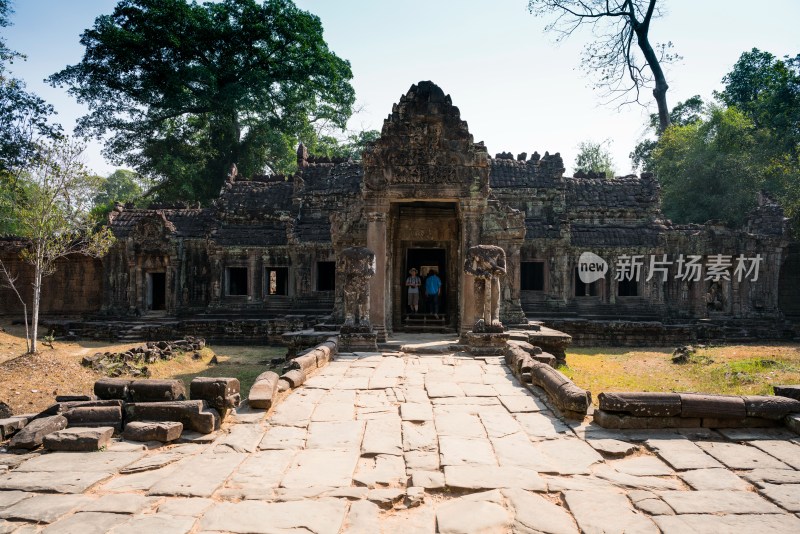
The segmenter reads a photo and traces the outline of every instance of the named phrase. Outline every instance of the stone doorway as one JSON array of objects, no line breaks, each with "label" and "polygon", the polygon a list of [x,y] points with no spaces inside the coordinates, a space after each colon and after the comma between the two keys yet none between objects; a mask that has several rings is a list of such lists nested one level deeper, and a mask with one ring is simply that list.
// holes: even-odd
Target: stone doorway
[{"label": "stone doorway", "polygon": [[[410,202],[394,204],[391,211],[392,241],[394,245],[392,252],[393,264],[390,270],[393,276],[392,326],[394,330],[443,332],[453,330],[458,323],[458,289],[460,282],[458,260],[460,237],[456,203],[443,202]],[[416,317],[409,314],[408,299],[405,281],[412,266],[419,270],[423,280],[428,271],[436,270],[442,281],[442,293],[440,297],[438,319],[427,309],[423,291],[420,297],[420,312]]]},{"label": "stone doorway", "polygon": [[147,274],[147,290],[146,309],[149,311],[162,311],[166,309],[166,272],[151,272]]}]

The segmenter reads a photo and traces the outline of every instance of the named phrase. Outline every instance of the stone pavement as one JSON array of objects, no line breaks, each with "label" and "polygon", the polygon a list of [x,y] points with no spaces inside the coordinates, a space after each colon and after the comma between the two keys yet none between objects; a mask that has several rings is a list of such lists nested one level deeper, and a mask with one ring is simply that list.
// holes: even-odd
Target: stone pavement
[{"label": "stone pavement", "polygon": [[144,451],[139,444],[117,442],[101,453],[58,453],[18,456],[0,453],[0,532],[93,533],[177,533],[196,532],[273,533],[406,533],[541,532],[545,533],[800,532],[800,443],[784,430],[608,431],[590,424],[560,421],[541,399],[516,381],[499,357],[475,358],[449,353],[419,354],[388,352],[381,354],[342,354],[269,413],[244,410],[230,417],[223,430],[210,437],[194,436],[196,441]]}]

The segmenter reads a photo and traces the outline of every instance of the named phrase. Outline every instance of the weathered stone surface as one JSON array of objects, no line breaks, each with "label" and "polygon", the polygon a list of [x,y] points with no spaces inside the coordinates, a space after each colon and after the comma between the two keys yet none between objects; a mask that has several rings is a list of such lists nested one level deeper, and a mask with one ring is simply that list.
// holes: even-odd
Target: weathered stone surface
[{"label": "weathered stone surface", "polygon": [[381,525],[379,519],[380,509],[378,505],[371,502],[362,500],[351,503],[344,531],[345,534],[373,534],[381,531]]},{"label": "weathered stone surface", "polygon": [[231,426],[228,432],[224,434],[214,442],[214,452],[218,453],[231,452],[246,452],[248,453],[256,451],[265,433],[265,429],[257,424],[240,424]]},{"label": "weathered stone surface", "polygon": [[359,460],[356,471],[353,477],[354,482],[359,485],[371,488],[387,486],[398,487],[405,487],[407,480],[406,467],[402,457],[393,455],[378,455],[373,457],[364,457]]},{"label": "weathered stone surface", "polygon": [[259,446],[261,450],[285,449],[294,450],[304,448],[306,439],[307,431],[305,428],[282,426],[272,426],[266,432]]},{"label": "weathered stone surface", "polygon": [[661,491],[656,493],[666,502],[670,505],[677,514],[745,514],[750,513],[759,514],[782,513],[781,509],[752,492],[742,491],[727,491],[701,490],[688,492],[684,491]]},{"label": "weathered stone surface", "polygon": [[796,434],[800,434],[800,414],[790,414],[785,417],[784,422],[787,428]]},{"label": "weathered stone surface", "polygon": [[701,419],[697,418],[671,417],[642,417],[623,415],[608,412],[598,409],[593,412],[593,419],[596,424],[604,428],[615,429],[649,429],[672,428],[688,428],[699,427],[701,424]]},{"label": "weathered stone surface", "polygon": [[187,401],[155,402],[131,403],[125,405],[125,416],[127,421],[172,421],[181,422],[185,429],[207,434],[219,429],[220,419],[217,411],[207,406],[204,400],[189,400]]},{"label": "weathered stone surface", "polygon": [[528,412],[537,412],[545,408],[542,402],[529,395],[523,396],[513,395],[515,396],[506,396],[502,395],[497,397],[508,411],[513,413]]},{"label": "weathered stone surface", "polygon": [[800,385],[774,385],[773,388],[774,393],[776,396],[780,396],[800,401]]},{"label": "weathered stone surface", "polygon": [[281,483],[281,487],[288,488],[334,487],[346,487],[351,485],[353,476],[359,457],[359,450],[330,450],[311,449],[300,451],[296,454]]},{"label": "weathered stone surface", "polygon": [[743,532],[797,532],[800,527],[800,518],[787,514],[727,515],[694,514],[657,516],[652,518],[665,534],[681,534],[690,532],[694,534],[735,534]]},{"label": "weathered stone surface", "polygon": [[15,491],[10,490],[0,493],[0,509],[8,507],[17,503],[25,499],[35,495],[36,494],[28,492],[20,491]]},{"label": "weathered stone surface", "polygon": [[440,489],[445,487],[445,476],[441,471],[423,470],[411,470],[411,483],[414,487],[418,487],[428,489]]},{"label": "weathered stone surface", "polygon": [[611,466],[602,464],[594,467],[593,474],[598,477],[608,481],[619,487],[623,487],[638,490],[659,490],[682,489],[682,485],[679,481],[672,479],[661,478],[654,476],[634,475],[624,472],[618,471]]},{"label": "weathered stone surface", "polygon": [[513,511],[514,521],[512,528],[514,532],[521,532],[556,534],[577,534],[578,530],[574,520],[564,508],[553,503],[540,495],[519,489],[504,489],[500,492],[505,496],[508,504]]},{"label": "weathered stone surface", "polygon": [[524,431],[532,440],[536,441],[544,439],[554,439],[566,433],[571,434],[569,427],[556,418],[540,413],[517,413],[513,415],[520,424]]},{"label": "weathered stone surface", "polygon": [[342,527],[347,509],[347,501],[343,499],[319,499],[312,501],[297,501],[270,503],[251,501],[244,501],[237,503],[218,503],[208,510],[200,521],[200,529],[204,531],[220,531],[241,534],[274,534],[278,532],[306,532],[316,534],[338,534]]},{"label": "weathered stone surface", "polygon": [[179,464],[175,472],[158,482],[150,488],[149,495],[183,496],[192,497],[210,497],[245,458],[246,454],[236,453],[217,454],[209,453],[189,458]]},{"label": "weathered stone surface", "polygon": [[361,453],[363,456],[380,454],[401,455],[403,451],[401,421],[399,417],[395,416],[390,416],[367,420],[365,431],[361,447]]},{"label": "weathered stone surface", "polygon": [[441,462],[443,466],[452,465],[470,465],[479,464],[497,466],[497,460],[494,454],[491,442],[487,439],[464,438],[453,436],[440,436],[439,441],[439,445],[441,453]]},{"label": "weathered stone surface", "polygon": [[100,399],[116,399],[126,401],[131,400],[129,394],[129,387],[132,381],[127,379],[109,378],[101,378],[94,383],[94,394]]},{"label": "weathered stone surface", "polygon": [[636,476],[669,476],[674,474],[673,470],[658,458],[650,455],[640,455],[619,460],[614,460],[607,463],[612,467],[621,472]]},{"label": "weathered stone surface", "polygon": [[795,442],[786,440],[755,440],[748,443],[759,449],[774,457],[795,469],[800,470],[800,445]]},{"label": "weathered stone surface", "polygon": [[179,401],[184,400],[186,396],[185,388],[182,381],[178,380],[160,379],[148,379],[144,380],[135,380],[131,381],[128,387],[130,398],[133,402],[156,402]]},{"label": "weathered stone surface", "polygon": [[143,442],[152,441],[168,442],[176,440],[180,437],[183,430],[183,423],[175,421],[131,421],[125,427],[123,434],[123,438],[133,441]]},{"label": "weathered stone surface", "polygon": [[33,420],[29,423],[21,430],[17,432],[8,444],[8,448],[13,449],[34,449],[42,445],[44,437],[48,434],[66,428],[68,423],[67,419],[60,415],[54,415]]},{"label": "weathered stone surface", "polygon": [[587,437],[586,441],[590,446],[602,454],[614,458],[626,456],[638,450],[638,446],[634,444],[619,440],[607,438],[601,439],[588,439]]},{"label": "weathered stone surface", "polygon": [[738,419],[744,419],[747,414],[743,397],[735,396],[681,393],[681,416],[685,418],[712,418],[721,419],[725,418]]},{"label": "weathered stone surface", "polygon": [[45,448],[52,451],[78,451],[87,452],[100,450],[108,445],[114,432],[114,427],[106,427],[84,428],[77,427],[57,431],[49,434],[44,437],[43,442]]},{"label": "weathered stone surface", "polygon": [[682,470],[715,468],[724,467],[717,460],[707,454],[693,442],[683,437],[676,437],[672,439],[650,439],[645,442],[647,446],[655,452],[664,460],[677,470]]},{"label": "weathered stone surface", "polygon": [[248,394],[248,404],[253,408],[268,410],[272,407],[273,401],[277,393],[277,389],[279,377],[276,373],[270,371],[259,374]]},{"label": "weathered stone surface", "polygon": [[279,378],[289,383],[291,388],[294,389],[298,387],[304,383],[306,379],[306,374],[302,370],[298,369],[288,371]]},{"label": "weathered stone surface", "polygon": [[448,487],[467,489],[483,489],[516,488],[534,491],[546,491],[548,486],[535,470],[516,466],[506,466],[478,465],[468,464],[470,465],[445,465],[444,470],[445,481]]},{"label": "weathered stone surface", "polygon": [[782,508],[790,512],[800,513],[800,484],[782,484],[778,485],[772,484],[763,484],[760,488],[759,492]]},{"label": "weathered stone surface", "polygon": [[111,427],[117,432],[122,430],[122,408],[121,401],[116,401],[120,404],[113,406],[79,406],[65,410],[62,415],[67,419],[69,427]]},{"label": "weathered stone surface", "polygon": [[800,400],[781,396],[745,396],[744,399],[747,417],[757,417],[777,420],[781,420],[787,415],[793,413],[800,413]]},{"label": "weathered stone surface", "polygon": [[247,499],[272,500],[274,493],[274,489],[278,487],[285,472],[289,466],[294,456],[294,451],[288,450],[271,450],[249,455],[230,478],[226,481],[225,486],[216,493],[218,497],[231,500]]},{"label": "weathered stone surface", "polygon": [[358,449],[364,433],[365,421],[337,421],[335,422],[314,422],[309,425],[307,440],[306,445],[308,449]]},{"label": "weathered stone surface", "polygon": [[158,507],[158,513],[170,516],[186,516],[195,517],[199,516],[213,504],[214,500],[203,498],[169,498],[162,502]]},{"label": "weathered stone surface", "polygon": [[152,532],[162,534],[187,534],[191,531],[195,521],[195,517],[177,517],[160,513],[151,515],[141,515],[135,516],[123,524],[114,528],[113,534],[139,534]]},{"label": "weathered stone surface", "polygon": [[81,493],[99,482],[111,477],[113,473],[109,471],[77,471],[39,472],[14,470],[14,471],[0,475],[0,490],[19,490],[23,491],[74,494]]},{"label": "weathered stone surface", "polygon": [[241,400],[239,379],[235,378],[205,377],[195,377],[190,384],[190,396],[192,400],[202,400],[207,401],[208,405],[220,412],[237,407]]},{"label": "weathered stone surface", "polygon": [[317,367],[317,359],[316,355],[312,350],[307,353],[292,359],[290,363],[291,368],[303,370],[305,372],[316,369]]},{"label": "weathered stone surface", "polygon": [[124,514],[134,514],[139,513],[155,504],[158,499],[156,498],[132,494],[111,494],[102,496],[98,499],[93,501],[81,507],[80,512],[98,512]]},{"label": "weathered stone surface", "polygon": [[502,494],[496,490],[473,494],[447,501],[437,507],[436,514],[438,532],[442,534],[466,534],[476,532],[503,532],[511,526],[512,521],[511,514],[504,508]]},{"label": "weathered stone surface", "polygon": [[405,402],[400,405],[400,413],[403,421],[420,422],[429,421],[433,421],[433,414],[431,404],[414,403],[410,402]]},{"label": "weathered stone surface", "polygon": [[796,471],[791,469],[776,469],[772,468],[760,469],[757,468],[750,471],[741,471],[740,476],[757,486],[762,487],[767,484],[800,484],[800,471]]},{"label": "weathered stone surface", "polygon": [[31,521],[41,523],[52,523],[64,515],[84,505],[92,499],[82,495],[38,495],[27,499],[0,511],[0,518],[15,520]]},{"label": "weathered stone surface", "polygon": [[111,531],[114,526],[127,522],[128,518],[119,514],[112,513],[92,512],[80,512],[60,520],[41,531],[48,534],[71,534],[77,532],[84,534],[104,534]]},{"label": "weathered stone surface", "polygon": [[0,419],[0,439],[4,440],[10,437],[27,424],[28,420],[27,418],[19,417],[9,417],[11,418]]},{"label": "weathered stone surface", "polygon": [[650,533],[657,534],[659,530],[648,517],[635,512],[624,495],[612,492],[592,490],[582,491],[570,491],[564,491],[565,499],[582,532],[595,534],[616,532],[635,533]]},{"label": "weathered stone surface", "polygon": [[635,416],[654,417],[672,417],[681,415],[681,398],[679,394],[670,393],[629,392],[625,393],[603,392],[598,395],[599,409],[609,412],[618,412]]},{"label": "weathered stone surface", "polygon": [[747,483],[727,469],[711,468],[685,471],[679,473],[680,478],[695,490],[719,490],[746,491],[751,488]]},{"label": "weathered stone surface", "polygon": [[730,469],[785,468],[789,466],[756,448],[744,445],[730,443],[710,442],[698,442],[698,446],[721,462]]}]

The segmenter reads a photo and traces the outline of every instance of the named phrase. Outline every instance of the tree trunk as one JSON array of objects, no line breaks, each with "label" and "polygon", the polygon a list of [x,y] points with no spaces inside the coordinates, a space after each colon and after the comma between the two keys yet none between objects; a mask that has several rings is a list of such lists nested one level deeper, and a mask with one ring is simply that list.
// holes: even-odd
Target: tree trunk
[{"label": "tree trunk", "polygon": [[655,82],[655,86],[653,93],[658,108],[659,124],[659,134],[665,130],[670,124],[669,109],[667,105],[666,94],[669,87],[666,81],[665,76],[655,52],[649,42],[648,33],[648,27],[639,26],[634,28],[637,38],[637,42],[653,74]]},{"label": "tree trunk", "polygon": [[33,354],[37,353],[39,313],[41,289],[42,277],[42,262],[40,258],[37,258],[35,268],[33,290],[32,328],[32,332],[30,349],[30,353]]}]

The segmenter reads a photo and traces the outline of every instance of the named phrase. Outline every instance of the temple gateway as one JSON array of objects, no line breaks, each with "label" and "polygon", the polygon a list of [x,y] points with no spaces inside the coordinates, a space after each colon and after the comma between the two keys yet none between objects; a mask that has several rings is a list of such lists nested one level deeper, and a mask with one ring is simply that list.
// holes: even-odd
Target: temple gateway
[{"label": "temple gateway", "polygon": [[[582,341],[635,342],[639,334],[651,343],[696,337],[781,337],[800,314],[800,250],[789,238],[787,221],[779,205],[763,194],[744,228],[731,229],[710,222],[704,225],[675,225],[661,214],[658,183],[652,175],[613,177],[577,174],[568,178],[560,154],[489,154],[484,144],[475,142],[452,99],[432,82],[421,82],[408,89],[384,122],[380,138],[365,150],[361,161],[317,159],[301,145],[297,152],[298,171],[293,176],[256,176],[245,179],[232,172],[214,204],[206,208],[129,209],[118,205],[108,219],[118,242],[104,259],[74,262],[49,280],[42,311],[122,318],[163,316],[178,321],[307,317],[341,324],[344,281],[335,264],[342,249],[363,246],[375,253],[376,274],[370,280],[370,322],[381,339],[395,331],[430,330],[465,332],[475,324],[473,278],[464,273],[465,253],[473,245],[496,245],[505,250],[508,265],[500,287],[500,320],[506,325],[525,323],[530,319],[545,319]],[[405,281],[412,266],[425,276],[435,271],[443,282],[439,315],[409,313]],[[595,281],[582,281],[579,258],[588,251],[607,262],[607,273]],[[706,267],[699,279],[685,276],[679,257],[699,256]],[[719,261],[718,255],[730,256],[729,275],[707,279],[707,265]],[[759,258],[757,277],[734,272],[738,257]],[[642,268],[619,275],[628,258],[638,258]],[[79,303],[63,298],[64,286],[84,297]],[[657,276],[651,276],[651,256],[661,262]]]}]

